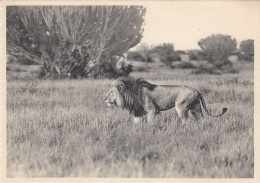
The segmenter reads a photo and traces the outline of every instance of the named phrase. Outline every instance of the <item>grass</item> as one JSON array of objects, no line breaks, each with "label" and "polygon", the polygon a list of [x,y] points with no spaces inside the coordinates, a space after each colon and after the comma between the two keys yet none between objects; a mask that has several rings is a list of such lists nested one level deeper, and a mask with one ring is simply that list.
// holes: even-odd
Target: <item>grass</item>
[{"label": "grass", "polygon": [[174,109],[161,113],[152,124],[136,124],[131,123],[131,118],[127,111],[116,108],[107,108],[102,100],[112,81],[108,80],[94,80],[34,81],[14,80],[8,81],[7,88],[7,177],[126,177],[187,178],[201,177],[214,178],[230,178],[237,177],[249,178],[254,176],[254,148],[253,144],[254,119],[253,115],[254,95],[253,72],[249,70],[240,74],[210,75],[185,75],[190,71],[174,70],[162,68],[148,72],[134,72],[133,77],[142,77],[153,83],[162,84],[183,84],[195,87],[203,93],[208,107],[213,113],[219,113],[222,107],[228,107],[227,113],[219,118],[211,118],[206,115],[204,119],[198,122],[192,120],[185,126],[177,124],[178,119]]}]

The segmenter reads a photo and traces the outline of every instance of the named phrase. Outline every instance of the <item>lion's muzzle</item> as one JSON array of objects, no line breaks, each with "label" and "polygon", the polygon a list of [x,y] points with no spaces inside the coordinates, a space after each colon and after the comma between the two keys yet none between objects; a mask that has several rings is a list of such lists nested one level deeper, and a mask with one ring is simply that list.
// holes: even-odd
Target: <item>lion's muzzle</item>
[{"label": "lion's muzzle", "polygon": [[116,105],[116,101],[117,100],[113,99],[113,97],[111,90],[104,99],[105,103],[106,101],[107,106],[109,106]]},{"label": "lion's muzzle", "polygon": [[114,102],[108,101],[104,99],[108,107],[109,106],[116,105],[116,104],[115,100]]}]

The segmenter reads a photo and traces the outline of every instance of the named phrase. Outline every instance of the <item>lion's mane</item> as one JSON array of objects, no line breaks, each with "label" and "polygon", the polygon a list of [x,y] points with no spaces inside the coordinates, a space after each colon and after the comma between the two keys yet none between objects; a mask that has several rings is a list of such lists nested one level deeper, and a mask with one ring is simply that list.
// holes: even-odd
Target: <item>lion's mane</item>
[{"label": "lion's mane", "polygon": [[119,81],[120,81],[124,84],[125,88],[123,92],[121,92],[122,96],[123,96],[124,104],[123,108],[125,108],[131,111],[129,112],[134,114],[134,116],[141,116],[146,114],[144,108],[144,104],[143,87],[147,88],[147,89],[153,91],[156,86],[142,79],[135,79],[129,78],[125,78],[123,79],[119,79]]}]

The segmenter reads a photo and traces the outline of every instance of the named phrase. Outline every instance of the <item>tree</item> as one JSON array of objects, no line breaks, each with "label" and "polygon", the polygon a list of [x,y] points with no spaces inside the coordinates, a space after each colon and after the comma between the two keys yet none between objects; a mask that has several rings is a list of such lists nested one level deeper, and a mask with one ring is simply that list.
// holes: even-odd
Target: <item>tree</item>
[{"label": "tree", "polygon": [[100,69],[96,67],[104,66],[104,62],[114,68],[115,63],[127,50],[136,45],[141,41],[143,30],[143,25],[146,9],[141,6],[50,6],[24,6],[20,7],[7,7],[7,53],[16,56],[22,56],[27,57],[36,62],[43,65],[42,74],[58,75],[60,77],[66,76],[75,78],[80,77],[88,77],[93,75],[98,69],[101,72],[109,72],[112,70],[106,68]]},{"label": "tree", "polygon": [[27,31],[23,23],[19,17],[19,8],[15,6],[10,6],[8,7],[7,8],[7,34],[6,32],[7,40],[7,53],[12,55],[13,56],[14,56],[20,60],[19,58],[27,59],[39,64],[42,64],[39,59],[41,57],[41,53],[39,51],[37,43],[35,43],[33,39],[29,36]]},{"label": "tree", "polygon": [[232,54],[232,52],[236,50],[237,43],[236,40],[231,38],[231,36],[227,35],[218,34],[216,35],[212,35],[203,39],[201,39],[198,43],[202,50],[206,52],[209,60],[211,62],[218,67],[221,67],[229,63],[228,59],[227,59],[230,54]]},{"label": "tree", "polygon": [[245,40],[240,43],[240,47],[241,57],[245,59],[246,60],[253,61],[254,59],[254,40],[250,39],[246,40]]}]

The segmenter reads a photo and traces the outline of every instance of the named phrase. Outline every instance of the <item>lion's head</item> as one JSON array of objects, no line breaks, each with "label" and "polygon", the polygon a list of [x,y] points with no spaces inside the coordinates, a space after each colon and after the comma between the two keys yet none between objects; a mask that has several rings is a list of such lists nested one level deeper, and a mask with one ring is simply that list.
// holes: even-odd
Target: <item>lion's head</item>
[{"label": "lion's head", "polygon": [[117,106],[128,109],[128,110],[136,116],[141,116],[145,114],[144,108],[143,87],[145,87],[149,89],[149,90],[153,90],[155,86],[141,79],[133,79],[128,78],[124,79],[121,79],[117,80],[113,83],[111,88],[107,95],[104,99],[108,106],[114,105]]},{"label": "lion's head", "polygon": [[115,82],[112,86],[110,90],[104,99],[107,105],[109,106],[116,105],[114,106],[124,107],[124,102],[125,104],[124,99],[122,93],[122,92],[124,89],[123,83],[120,84]]}]

